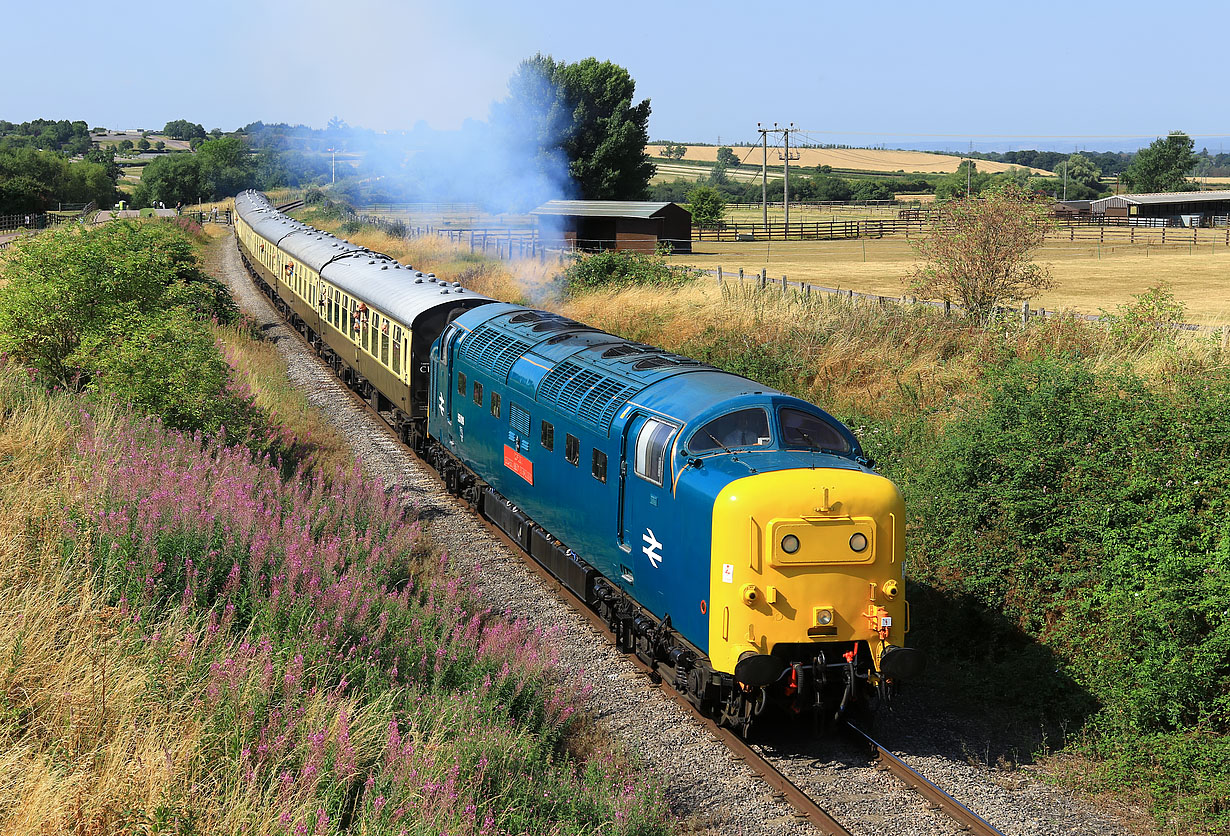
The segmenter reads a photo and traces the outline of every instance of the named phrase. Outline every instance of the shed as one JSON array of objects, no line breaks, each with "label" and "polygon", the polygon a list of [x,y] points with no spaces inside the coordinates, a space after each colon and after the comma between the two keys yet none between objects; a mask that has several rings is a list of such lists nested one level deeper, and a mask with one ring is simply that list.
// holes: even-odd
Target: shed
[{"label": "shed", "polygon": [[1095,216],[1134,218],[1151,225],[1196,226],[1209,226],[1215,223],[1224,224],[1226,216],[1230,214],[1230,190],[1214,191],[1130,194],[1118,195],[1093,201],[1090,207]]},{"label": "shed", "polygon": [[562,246],[588,250],[612,249],[651,252],[660,244],[668,244],[675,253],[691,253],[691,212],[672,202],[552,200],[530,212],[537,220],[540,238],[546,246]]}]

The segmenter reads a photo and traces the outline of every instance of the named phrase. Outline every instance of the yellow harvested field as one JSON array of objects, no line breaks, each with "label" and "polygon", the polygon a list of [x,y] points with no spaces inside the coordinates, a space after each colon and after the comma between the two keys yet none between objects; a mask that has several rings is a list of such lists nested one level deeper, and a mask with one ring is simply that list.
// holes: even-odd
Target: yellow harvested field
[{"label": "yellow harvested field", "polygon": [[[919,173],[954,173],[963,159],[957,156],[911,151],[871,149],[830,149],[802,148],[797,150],[800,158],[790,162],[806,167],[826,165],[836,168],[861,171]],[[744,165],[759,167],[763,160],[763,152],[760,146],[731,148]],[[716,162],[717,146],[689,146],[683,160]],[[1007,164],[976,159],[977,171],[1001,172],[1013,167]],[[657,163],[670,161],[660,155],[662,145],[648,145],[645,152]],[[769,148],[769,167],[781,167],[784,161],[778,159],[778,149]],[[1032,168],[1032,172],[1040,174],[1052,174],[1044,169]]]},{"label": "yellow harvested field", "polygon": [[[1177,299],[1187,305],[1187,321],[1209,325],[1230,324],[1230,249],[1223,240],[1217,243],[1160,246],[1114,242],[1098,246],[1096,242],[1048,240],[1036,259],[1050,267],[1055,286],[1030,302],[1033,307],[1095,314],[1131,301],[1132,296],[1164,281],[1170,284]],[[791,281],[897,298],[909,292],[905,279],[918,259],[909,241],[902,236],[881,239],[736,243],[694,242],[694,254],[670,257],[671,262],[711,270],[722,266],[725,276],[736,276],[741,267],[749,279],[763,268],[774,281],[785,275]]]}]

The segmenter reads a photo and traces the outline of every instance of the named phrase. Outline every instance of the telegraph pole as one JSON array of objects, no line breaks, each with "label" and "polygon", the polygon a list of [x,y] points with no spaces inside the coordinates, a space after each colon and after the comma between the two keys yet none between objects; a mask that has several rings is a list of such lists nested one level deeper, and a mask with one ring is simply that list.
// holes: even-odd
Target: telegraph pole
[{"label": "telegraph pole", "polygon": [[768,130],[762,128],[759,122],[757,127],[762,136],[763,144],[762,185],[762,205],[763,223],[767,229],[768,224],[767,211],[767,136]]},{"label": "telegraph pole", "polygon": [[788,237],[789,209],[789,182],[788,184],[790,155],[789,144],[789,136],[790,132],[793,127],[792,121],[790,127],[783,129],[785,157],[784,164],[784,192],[783,196],[785,233]]},{"label": "telegraph pole", "polygon": [[783,205],[786,225],[789,220],[789,189],[788,180],[791,155],[789,145],[789,134],[796,130],[791,122],[788,127],[781,129],[775,121],[772,128],[762,128],[762,123],[758,123],[757,130],[762,136],[764,152],[764,161],[762,167],[762,195],[763,217],[764,225],[768,226],[767,209],[767,133],[781,133],[784,138],[784,149],[785,173],[783,199]]}]

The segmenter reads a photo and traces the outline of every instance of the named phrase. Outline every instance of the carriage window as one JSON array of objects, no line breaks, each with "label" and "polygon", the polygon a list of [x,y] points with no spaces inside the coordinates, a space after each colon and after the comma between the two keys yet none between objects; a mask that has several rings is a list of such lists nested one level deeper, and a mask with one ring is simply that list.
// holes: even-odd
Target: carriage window
[{"label": "carriage window", "polygon": [[645,421],[637,436],[634,472],[639,476],[661,486],[664,481],[666,448],[676,428],[671,425],[656,419],[650,418]]},{"label": "carriage window", "polygon": [[845,437],[830,423],[819,417],[798,409],[790,408],[782,408],[779,412],[782,434],[783,447],[810,449],[845,454],[851,452],[851,446]]},{"label": "carriage window", "polygon": [[595,448],[592,454],[592,473],[595,479],[606,484],[607,476],[607,454]]},{"label": "carriage window", "polygon": [[473,385],[473,400],[476,405],[482,405],[483,401],[483,385],[476,380]]},{"label": "carriage window", "polygon": [[457,379],[457,390],[458,394],[464,396],[467,391],[467,379],[465,373],[459,372]]},{"label": "carriage window", "polygon": [[[365,351],[371,352],[371,333],[372,331],[370,318],[368,321],[362,321],[362,344]],[[374,315],[368,314],[369,317]]]},{"label": "carriage window", "polygon": [[554,439],[554,429],[552,424],[543,420],[541,423],[541,444],[547,451],[553,451]]},{"label": "carriage window", "polygon": [[770,445],[771,441],[767,412],[760,408],[750,408],[723,415],[708,422],[694,433],[688,445],[689,453],[700,453],[726,449],[741,448]]},{"label": "carriage window", "polygon": [[500,413],[501,399],[500,394],[496,392],[492,392],[491,395],[490,410],[493,417],[500,418]]},{"label": "carriage window", "polygon": [[383,364],[389,365],[389,343],[390,339],[387,331],[388,323],[387,318],[382,325],[381,338],[381,355],[380,359]]},{"label": "carriage window", "polygon": [[565,455],[566,459],[570,464],[577,465],[579,461],[579,440],[571,434],[566,434],[566,444]]},{"label": "carriage window", "polygon": [[401,371],[402,342],[402,329],[399,327],[394,327],[394,345],[392,357],[392,369],[394,373],[399,375]]}]

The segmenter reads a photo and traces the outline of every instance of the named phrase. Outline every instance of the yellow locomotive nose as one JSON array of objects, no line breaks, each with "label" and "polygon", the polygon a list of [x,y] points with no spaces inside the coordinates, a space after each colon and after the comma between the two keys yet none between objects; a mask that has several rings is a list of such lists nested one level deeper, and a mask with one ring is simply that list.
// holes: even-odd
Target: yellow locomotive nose
[{"label": "yellow locomotive nose", "polygon": [[895,485],[885,478],[859,470],[818,468],[775,471],[751,475],[731,483],[720,493],[714,507],[710,593],[710,657],[715,669],[730,671],[749,650],[769,656],[777,646],[787,646],[792,655],[817,654],[825,643],[866,641],[878,667],[885,629],[890,630],[894,643],[901,642],[907,617],[901,578],[904,553],[904,506]]}]

